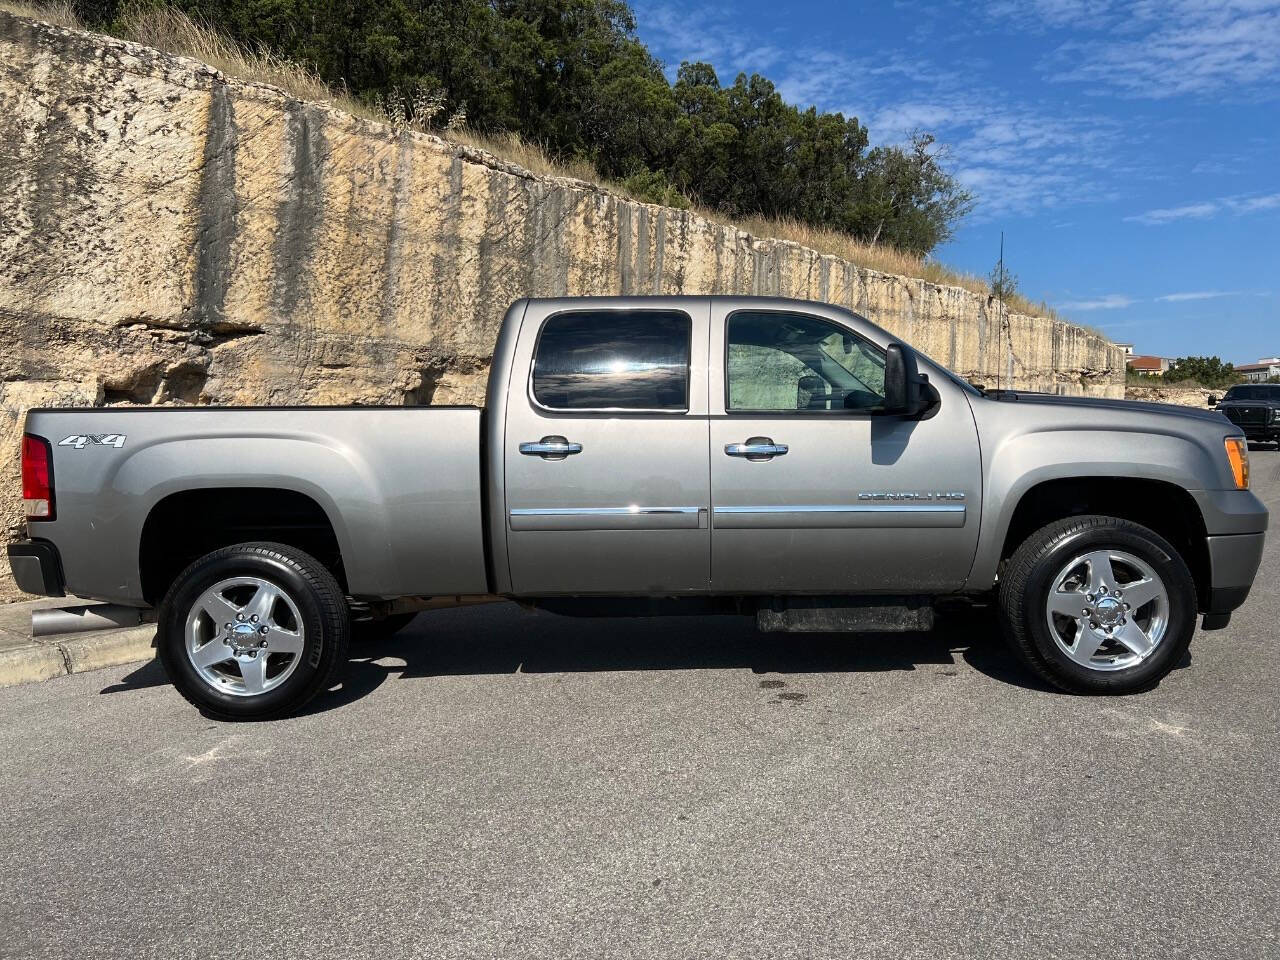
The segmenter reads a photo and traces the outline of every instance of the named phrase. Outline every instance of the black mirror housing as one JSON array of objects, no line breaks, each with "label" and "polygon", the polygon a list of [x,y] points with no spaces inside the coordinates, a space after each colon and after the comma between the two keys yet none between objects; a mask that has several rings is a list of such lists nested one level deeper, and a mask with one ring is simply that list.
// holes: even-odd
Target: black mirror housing
[{"label": "black mirror housing", "polygon": [[884,410],[886,414],[899,416],[918,417],[937,401],[937,393],[919,372],[915,352],[900,343],[892,342],[886,349],[884,392]]},{"label": "black mirror housing", "polygon": [[1209,395],[1206,400],[1206,404],[1209,406],[1216,406],[1219,402],[1219,398],[1215,395]]},{"label": "black mirror housing", "polygon": [[887,346],[884,385],[884,407],[886,414],[901,415],[908,411],[906,362],[906,352],[902,344],[892,343]]}]

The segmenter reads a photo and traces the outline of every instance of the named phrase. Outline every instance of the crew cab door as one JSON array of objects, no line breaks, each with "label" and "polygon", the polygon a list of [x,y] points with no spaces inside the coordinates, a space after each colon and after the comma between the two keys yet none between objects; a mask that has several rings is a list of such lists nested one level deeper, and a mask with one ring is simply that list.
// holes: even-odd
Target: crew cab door
[{"label": "crew cab door", "polygon": [[508,395],[504,442],[507,553],[513,592],[523,595],[589,594],[602,595],[696,593],[708,590],[710,551],[706,394],[708,299],[651,299],[642,310],[632,301],[609,306],[608,301],[532,303],[522,325]]},{"label": "crew cab door", "polygon": [[976,427],[966,398],[956,385],[935,375],[942,402],[928,420],[883,415],[885,345],[883,331],[857,329],[853,318],[836,309],[735,309],[729,304],[713,303],[711,322],[711,407],[712,589],[719,593],[932,593],[956,589],[964,583],[974,558],[980,517],[981,473]]}]

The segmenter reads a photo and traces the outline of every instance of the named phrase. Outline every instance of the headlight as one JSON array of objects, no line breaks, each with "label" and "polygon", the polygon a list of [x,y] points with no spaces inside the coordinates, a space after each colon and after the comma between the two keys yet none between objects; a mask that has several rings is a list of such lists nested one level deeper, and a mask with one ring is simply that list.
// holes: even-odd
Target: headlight
[{"label": "headlight", "polygon": [[1244,437],[1227,437],[1224,442],[1227,456],[1232,473],[1236,488],[1242,490],[1249,489],[1249,463],[1247,443]]}]

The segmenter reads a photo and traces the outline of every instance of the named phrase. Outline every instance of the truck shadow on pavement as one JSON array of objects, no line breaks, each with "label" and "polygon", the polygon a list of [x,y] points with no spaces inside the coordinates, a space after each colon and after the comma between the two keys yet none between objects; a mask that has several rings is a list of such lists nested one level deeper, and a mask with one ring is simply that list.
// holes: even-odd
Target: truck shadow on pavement
[{"label": "truck shadow on pavement", "polygon": [[398,635],[379,641],[353,645],[347,670],[339,685],[317,697],[304,712],[326,711],[367,696],[389,678],[424,679],[438,676],[704,669],[745,669],[757,674],[911,671],[922,665],[955,666],[958,660],[992,679],[1037,691],[1058,693],[1025,671],[1005,647],[993,614],[983,610],[943,616],[929,633],[869,634],[761,634],[748,617],[678,617],[586,620],[523,610],[510,603],[493,607],[422,615]]},{"label": "truck shadow on pavement", "polygon": [[[347,665],[334,687],[322,693],[303,710],[304,715],[335,709],[369,695],[389,679],[426,679],[442,676],[704,669],[738,669],[760,674],[911,671],[923,665],[967,667],[996,681],[1038,692],[1066,695],[1040,681],[1022,666],[1004,644],[994,612],[988,609],[962,610],[939,615],[935,628],[927,633],[869,634],[761,634],[749,617],[678,617],[615,619],[572,618],[523,609],[512,603],[423,614],[397,635],[383,640],[352,644]],[[151,661],[100,692],[109,694],[168,683],[160,663]],[[943,671],[942,676],[956,676],[959,671]],[[1189,654],[1178,668],[1189,665]]]}]

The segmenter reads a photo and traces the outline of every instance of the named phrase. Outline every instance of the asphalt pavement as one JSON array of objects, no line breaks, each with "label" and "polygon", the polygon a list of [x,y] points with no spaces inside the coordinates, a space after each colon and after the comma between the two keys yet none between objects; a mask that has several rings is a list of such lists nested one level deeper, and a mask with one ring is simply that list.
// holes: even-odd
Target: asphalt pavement
[{"label": "asphalt pavement", "polygon": [[[1067,696],[1041,687],[1008,656],[985,615],[952,616],[928,635],[866,637],[759,635],[745,619],[572,620],[503,605],[423,614],[404,635],[356,652],[345,681],[301,717],[239,726],[204,720],[165,684],[158,665],[113,668],[0,691],[0,955],[18,957],[656,958],[661,957],[1280,957],[1279,537],[1272,535],[1254,594],[1226,631],[1197,634],[1189,660],[1149,694],[1110,699]],[[1255,489],[1280,512],[1280,453],[1254,451]]]}]

